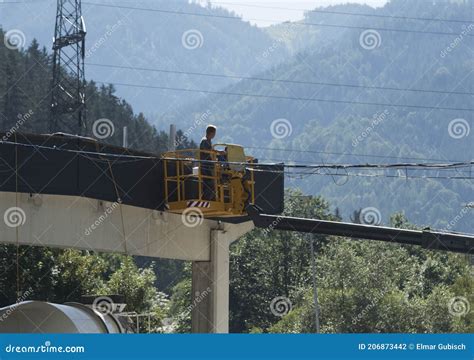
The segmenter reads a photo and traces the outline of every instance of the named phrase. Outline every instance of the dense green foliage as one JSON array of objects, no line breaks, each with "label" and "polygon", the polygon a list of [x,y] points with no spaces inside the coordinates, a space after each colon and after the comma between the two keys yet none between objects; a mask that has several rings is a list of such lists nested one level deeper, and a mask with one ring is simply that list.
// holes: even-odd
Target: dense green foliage
[{"label": "dense green foliage", "polygon": [[[470,267],[464,256],[423,250],[413,247],[321,236],[312,237],[294,232],[266,232],[262,230],[254,230],[232,246],[231,257],[230,327],[232,332],[285,332],[296,333],[315,332],[310,241],[314,241],[321,333],[371,332],[411,332],[422,333],[445,332],[472,332],[474,328],[474,314],[470,312],[460,315],[451,303],[456,300],[458,305],[469,306],[473,300],[474,281],[470,273]],[[328,211],[328,204],[320,198],[302,197],[300,192],[290,191],[286,205],[286,214],[294,216],[312,216],[324,219],[335,219]],[[185,308],[189,306],[190,282],[188,278],[175,287],[176,291],[171,301],[174,314],[186,313]],[[390,225],[407,228],[412,227],[400,213],[392,217]],[[190,320],[188,316],[179,318],[179,331],[190,331]],[[272,304],[272,300],[283,298],[280,307]]]}]

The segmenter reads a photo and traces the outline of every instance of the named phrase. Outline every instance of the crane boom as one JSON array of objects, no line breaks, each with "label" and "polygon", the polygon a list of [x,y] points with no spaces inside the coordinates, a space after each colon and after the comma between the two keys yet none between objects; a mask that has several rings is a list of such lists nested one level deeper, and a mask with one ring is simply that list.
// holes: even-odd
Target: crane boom
[{"label": "crane boom", "polygon": [[327,235],[342,236],[357,239],[375,240],[401,244],[416,245],[421,246],[426,249],[450,251],[459,253],[472,254],[474,249],[474,236],[447,232],[433,231],[429,229],[417,230],[412,230],[369,225],[313,219],[282,216],[262,214],[259,208],[254,205],[250,205],[247,210],[249,215],[256,227],[274,230],[284,230]]}]

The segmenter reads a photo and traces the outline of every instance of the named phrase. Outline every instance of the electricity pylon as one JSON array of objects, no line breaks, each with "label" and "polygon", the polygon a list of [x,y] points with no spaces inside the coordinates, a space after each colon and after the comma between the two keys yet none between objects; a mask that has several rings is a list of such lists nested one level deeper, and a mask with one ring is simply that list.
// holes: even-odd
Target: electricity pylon
[{"label": "electricity pylon", "polygon": [[[58,131],[59,122],[64,123],[71,131],[82,135],[86,126],[86,113],[85,90],[86,86],[84,70],[85,42],[86,29],[81,9],[81,0],[57,0],[57,11],[55,27],[55,34],[53,40],[53,65],[52,98],[51,105],[52,119],[50,128],[51,132]],[[64,121],[67,113],[71,115],[66,119],[70,119],[77,114],[78,124],[77,128],[68,121]]]}]

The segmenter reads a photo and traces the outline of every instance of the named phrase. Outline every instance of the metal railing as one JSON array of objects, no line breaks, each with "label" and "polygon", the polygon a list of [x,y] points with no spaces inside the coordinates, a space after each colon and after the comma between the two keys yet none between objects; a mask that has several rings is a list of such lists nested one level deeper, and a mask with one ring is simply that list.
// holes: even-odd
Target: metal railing
[{"label": "metal railing", "polygon": [[[231,188],[231,178],[229,177],[232,173],[226,157],[216,150],[183,149],[164,153],[162,157],[164,164],[164,184],[165,198],[169,204],[178,203],[192,200],[209,202],[212,204],[209,212],[222,211],[226,211],[226,204],[233,203],[235,195]],[[253,171],[250,171],[249,177],[251,181],[250,201],[254,201]],[[250,157],[245,157],[246,162],[250,162],[255,161]],[[247,171],[244,166],[243,172]]]},{"label": "metal railing", "polygon": [[[175,183],[175,188],[173,192],[177,197],[176,201],[184,201],[194,199],[198,200],[223,201],[223,195],[219,190],[218,181],[220,174],[220,164],[216,163],[218,151],[208,150],[204,150],[185,149],[165,153],[164,158],[165,198],[170,199],[171,192],[170,189],[170,183]],[[198,186],[198,196],[190,196],[193,194],[186,194],[186,179],[196,179]],[[214,191],[217,192],[211,199],[204,199],[204,180],[208,180],[205,185],[209,186],[212,181]],[[210,161],[208,164],[204,161]]]}]

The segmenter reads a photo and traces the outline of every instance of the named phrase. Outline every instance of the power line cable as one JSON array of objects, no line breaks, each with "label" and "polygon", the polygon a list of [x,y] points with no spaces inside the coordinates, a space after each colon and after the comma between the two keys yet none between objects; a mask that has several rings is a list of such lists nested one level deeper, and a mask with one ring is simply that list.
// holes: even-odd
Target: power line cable
[{"label": "power line cable", "polygon": [[[267,167],[276,164],[254,164],[248,163],[228,162],[228,164],[237,164],[244,165],[249,169],[253,171],[283,173],[288,176],[304,176],[317,175],[337,176],[376,177],[414,179],[445,179],[470,180],[474,177],[462,176],[426,176],[414,175],[406,176],[383,174],[344,173],[320,172],[322,170],[338,170],[359,169],[413,169],[417,170],[450,169],[457,169],[461,167],[468,167],[473,165],[474,161],[461,163],[427,164],[406,163],[382,164],[315,164],[311,165],[293,164],[281,164],[285,168],[296,169],[299,171],[272,170]],[[17,146],[28,147],[38,149],[44,149],[60,151],[77,154],[86,158],[92,161],[104,161],[103,157],[113,157],[126,159],[145,160],[160,160],[159,156],[143,156],[105,153],[68,149],[63,149],[53,146],[26,144],[0,140],[0,144],[7,144]],[[188,160],[200,163],[219,163],[218,161],[193,159]],[[175,158],[163,157],[164,160],[174,160],[187,161],[187,158]],[[93,155],[98,158],[92,158],[86,155]],[[303,169],[312,170],[304,173]]]},{"label": "power line cable", "polygon": [[[459,36],[459,33],[453,32],[432,31],[414,30],[406,29],[388,28],[364,26],[318,23],[298,22],[292,22],[291,25],[304,26],[309,26],[352,29],[363,30],[369,30],[395,32],[436,35]],[[162,13],[178,15],[196,16],[201,17],[216,18],[236,20],[243,21],[240,17],[213,14],[186,12],[188,11],[182,11],[159,9],[145,8],[129,6],[119,5],[101,4],[88,2],[84,2],[81,4],[87,5],[112,8],[119,8],[123,9]],[[277,20],[252,18],[247,20],[253,21],[270,22],[278,22]],[[466,36],[474,36],[474,34],[467,33]]]},{"label": "power line cable", "polygon": [[[337,170],[344,169],[411,169],[425,170],[426,169],[456,169],[474,166],[474,160],[470,161],[443,163],[375,163],[353,164],[338,164],[334,163],[312,164],[299,164],[295,163],[289,164],[281,164],[284,168],[303,169],[335,169]],[[194,157],[173,157],[165,156],[161,159],[172,161],[189,161],[206,164],[223,164],[221,163],[240,165],[245,165],[249,167],[254,167],[258,169],[261,166],[275,165],[273,164],[266,164],[246,162],[238,162],[214,160],[201,160]]]},{"label": "power line cable", "polygon": [[34,1],[0,1],[0,5],[18,4],[31,4],[43,2],[48,1],[46,0],[38,0]]},{"label": "power line cable", "polygon": [[189,92],[210,94],[219,95],[224,95],[248,97],[277,99],[282,100],[293,100],[300,101],[323,102],[356,105],[378,106],[387,107],[410,108],[436,110],[463,111],[472,112],[474,109],[470,108],[457,108],[449,107],[429,106],[405,104],[375,103],[377,102],[365,102],[342,100],[311,98],[295,97],[271,95],[252,94],[232,92],[215,91],[200,89],[190,89],[174,87],[157,86],[133,84],[95,80],[96,83],[106,84],[118,86],[132,87],[154,89],[174,91]]},{"label": "power line cable", "polygon": [[[416,169],[412,171],[420,170],[424,171],[447,172],[455,172],[458,174],[469,174],[469,175],[473,174],[471,167],[467,166],[461,166],[463,167],[449,168],[444,168],[422,169]],[[289,164],[293,163],[293,161],[289,161],[284,159],[264,158],[260,159],[259,160],[263,161],[265,166],[265,162],[277,163],[284,164],[282,163]],[[300,160],[296,163],[300,165],[305,164],[314,165],[314,160],[313,162],[307,161],[302,161]],[[362,170],[373,171],[373,169],[369,168],[367,169],[360,169]],[[400,168],[396,168],[396,170],[406,170],[401,167]]]},{"label": "power line cable", "polygon": [[325,82],[302,81],[298,80],[278,79],[237,75],[231,75],[211,73],[197,72],[174,70],[128,66],[108,64],[86,63],[86,65],[100,67],[143,71],[189,75],[224,78],[247,80],[262,81],[301,84],[306,85],[313,85],[326,86],[341,87],[360,88],[381,90],[400,91],[418,92],[425,93],[432,93],[462,95],[474,95],[472,92],[446,91],[422,89],[404,88],[372,86],[353,84],[345,84]]},{"label": "power line cable", "polygon": [[[429,18],[421,17],[401,16],[382,14],[357,13],[340,11],[326,10],[295,8],[255,5],[253,4],[242,4],[226,2],[212,2],[216,5],[235,5],[243,7],[261,8],[270,9],[296,11],[303,11],[309,13],[315,13],[328,14],[343,15],[365,17],[386,18],[400,20],[428,21],[445,23],[458,23],[463,24],[472,23],[472,20],[452,19]],[[127,7],[123,5],[107,4],[103,4],[88,2],[84,2],[82,4],[98,6],[135,9],[145,11],[167,12],[169,10],[144,8],[137,8]],[[28,1],[24,0],[25,1],[1,1],[0,5],[13,4],[26,4],[46,2],[49,0],[32,0]],[[171,12],[174,13],[180,13],[186,15],[202,16],[205,14],[182,12]],[[238,19],[243,20],[237,17],[208,14],[216,17]],[[261,21],[274,22],[277,20],[265,19],[248,19],[250,20]],[[391,31],[395,31],[398,29],[386,29]],[[310,24],[313,25],[324,25],[322,24]]]},{"label": "power line cable", "polygon": [[312,173],[284,172],[289,177],[296,177],[319,176],[327,176],[350,177],[373,178],[397,178],[407,180],[415,179],[420,180],[474,180],[474,177],[468,176],[432,176],[410,175],[406,176],[400,175],[387,175],[351,173],[343,173],[345,174],[337,173],[324,173],[310,172]]},{"label": "power line cable", "polygon": [[251,4],[240,4],[236,3],[215,1],[211,1],[212,4],[218,5],[222,4],[226,5],[235,5],[244,7],[261,8],[281,10],[298,11],[302,11],[310,13],[333,14],[340,15],[359,16],[370,17],[383,18],[387,18],[401,20],[429,21],[438,22],[468,23],[472,22],[471,20],[449,19],[430,18],[420,17],[401,16],[380,14],[357,13],[340,11],[330,10],[307,9],[299,8],[277,7],[271,6],[267,6]]},{"label": "power line cable", "polygon": [[[374,163],[356,164],[334,164],[330,163],[324,164],[282,164],[285,168],[306,169],[392,169],[396,168],[411,169],[415,168],[419,170],[424,169],[445,169],[452,168],[469,167],[474,165],[474,160],[469,161],[444,163],[392,163],[378,164]],[[175,161],[189,161],[213,164],[213,163],[223,163],[217,160],[202,160],[193,158],[179,157],[181,158],[171,157],[149,156],[108,153],[69,149],[65,149],[60,147],[52,146],[29,144],[22,143],[5,140],[0,140],[0,144],[14,145],[16,146],[29,147],[37,149],[45,149],[87,155],[94,155],[106,157],[116,157],[130,159],[159,159]],[[266,164],[242,162],[225,162],[228,164],[245,165],[257,168],[263,166],[274,165],[276,164]]]},{"label": "power line cable", "polygon": [[384,158],[399,159],[416,160],[439,161],[461,162],[463,160],[441,159],[433,158],[413,157],[381,155],[369,154],[356,153],[334,152],[318,150],[304,150],[288,148],[261,147],[242,145],[245,149],[256,149],[272,151],[277,151],[290,152],[303,153],[332,155],[355,156],[365,157]]}]

